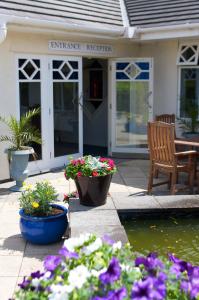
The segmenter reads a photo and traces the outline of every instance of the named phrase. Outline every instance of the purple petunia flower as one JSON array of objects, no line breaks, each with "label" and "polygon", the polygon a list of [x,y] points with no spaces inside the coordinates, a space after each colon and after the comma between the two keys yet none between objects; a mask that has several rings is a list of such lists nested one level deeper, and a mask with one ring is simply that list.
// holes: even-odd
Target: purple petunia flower
[{"label": "purple petunia flower", "polygon": [[62,247],[59,251],[59,254],[67,258],[73,258],[77,259],[79,257],[78,253],[74,252],[70,252],[66,247]]},{"label": "purple petunia flower", "polygon": [[50,255],[46,257],[44,261],[44,268],[48,271],[54,271],[56,268],[61,262],[62,261],[60,257],[51,255]]},{"label": "purple petunia flower", "polygon": [[113,245],[114,243],[114,242],[108,235],[104,235],[102,239],[103,239],[103,241],[109,245]]},{"label": "purple petunia flower", "polygon": [[91,299],[94,300],[120,300],[124,299],[127,295],[127,291],[125,287],[121,287],[123,288],[113,291],[109,291],[108,295],[106,296],[101,296],[103,297],[97,296]]},{"label": "purple petunia flower", "polygon": [[31,281],[27,279],[25,278],[27,277],[24,277],[23,282],[17,285],[22,289],[26,289],[26,288],[30,283]]},{"label": "purple petunia flower", "polygon": [[37,271],[32,273],[31,274],[32,279],[36,278],[40,278],[41,277],[45,274],[40,272],[41,271]]},{"label": "purple petunia flower", "polygon": [[133,286],[131,295],[131,299],[136,300],[161,300],[165,299],[166,293],[166,287],[164,283],[160,278],[149,277],[142,281],[142,280],[135,282]]},{"label": "purple petunia flower", "polygon": [[193,271],[193,266],[189,263],[185,261],[181,260],[173,255],[174,254],[169,254],[168,257],[169,255],[169,260],[174,263],[171,267],[170,270],[171,273],[175,274],[177,278],[179,278],[182,272],[187,271],[188,275],[191,275]]},{"label": "purple petunia flower", "polygon": [[138,267],[141,265],[144,265],[146,270],[149,272],[153,272],[158,268],[163,268],[164,266],[162,262],[158,259],[156,254],[155,253],[151,253],[146,257],[142,256],[135,259],[135,266]]},{"label": "purple petunia flower", "polygon": [[199,267],[193,267],[190,273],[189,275],[188,273],[188,279],[181,282],[181,288],[186,294],[190,295],[191,300],[192,299],[195,299],[199,294]]},{"label": "purple petunia flower", "polygon": [[119,262],[117,258],[113,257],[108,267],[107,271],[101,274],[100,274],[99,278],[102,283],[104,284],[108,284],[113,282],[119,279],[121,274],[121,268],[119,264]]}]

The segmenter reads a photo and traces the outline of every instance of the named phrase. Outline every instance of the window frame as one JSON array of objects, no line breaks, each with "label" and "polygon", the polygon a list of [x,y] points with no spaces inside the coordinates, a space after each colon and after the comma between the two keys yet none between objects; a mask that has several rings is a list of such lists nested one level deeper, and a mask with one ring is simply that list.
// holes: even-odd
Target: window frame
[{"label": "window frame", "polygon": [[[180,102],[181,96],[181,85],[182,73],[182,69],[199,69],[199,65],[181,65],[183,66],[179,66],[178,71],[178,97],[177,110],[177,114],[178,118],[183,118],[180,116],[180,112],[181,100]],[[198,120],[199,118],[199,113],[198,115]]]},{"label": "window frame", "polygon": [[[195,42],[190,42],[188,43],[183,43],[179,45],[178,50],[177,59],[176,64],[179,66],[197,66],[199,59],[199,44],[198,42],[194,43]],[[195,55],[195,59],[194,63],[193,61],[188,62],[190,61],[180,62],[180,60],[182,52],[182,47],[190,47],[192,46],[197,46],[197,49]]]}]

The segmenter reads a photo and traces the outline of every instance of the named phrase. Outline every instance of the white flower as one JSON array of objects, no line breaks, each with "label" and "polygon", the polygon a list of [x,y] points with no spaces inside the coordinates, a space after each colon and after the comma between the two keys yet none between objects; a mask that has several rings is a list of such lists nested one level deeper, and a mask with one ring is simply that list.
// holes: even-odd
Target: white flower
[{"label": "white flower", "polygon": [[107,271],[107,268],[104,268],[98,271],[94,269],[91,270],[91,275],[95,277],[99,277],[99,275]]},{"label": "white flower", "polygon": [[77,267],[70,271],[68,279],[69,283],[69,287],[70,286],[74,288],[81,288],[86,281],[91,275],[86,266],[82,265],[77,266]]},{"label": "white flower", "polygon": [[56,285],[57,284],[52,284],[51,287],[51,292],[52,292],[48,297],[49,300],[66,300],[68,299],[68,295],[69,291],[68,286],[63,286],[58,284]]},{"label": "white flower", "polygon": [[113,247],[113,251],[120,250],[122,247],[122,245],[121,241],[117,241],[119,242],[114,243],[112,247]]},{"label": "white flower", "polygon": [[40,276],[40,280],[42,280],[46,281],[50,278],[51,274],[50,270],[49,272],[48,270],[41,278]]},{"label": "white flower", "polygon": [[37,288],[38,287],[40,283],[40,279],[38,278],[33,278],[31,284],[32,282],[33,287]]},{"label": "white flower", "polygon": [[102,246],[102,242],[101,238],[97,238],[95,241],[86,247],[84,249],[84,253],[87,255],[89,255],[100,248]]},{"label": "white flower", "polygon": [[64,246],[71,252],[73,252],[75,249],[75,247],[79,247],[81,246],[90,239],[91,235],[92,234],[87,233],[85,234],[81,234],[79,238],[71,238],[67,240],[64,242]]}]

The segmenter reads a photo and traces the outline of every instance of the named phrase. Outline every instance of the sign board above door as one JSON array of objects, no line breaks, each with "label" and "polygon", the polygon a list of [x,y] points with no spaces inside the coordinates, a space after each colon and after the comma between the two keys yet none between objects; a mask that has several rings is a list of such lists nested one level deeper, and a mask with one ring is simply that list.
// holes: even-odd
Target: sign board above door
[{"label": "sign board above door", "polygon": [[49,41],[49,50],[63,51],[66,52],[81,52],[93,54],[111,54],[113,51],[113,49],[111,45],[98,44],[88,43],[73,42],[67,41],[60,41],[53,40]]}]

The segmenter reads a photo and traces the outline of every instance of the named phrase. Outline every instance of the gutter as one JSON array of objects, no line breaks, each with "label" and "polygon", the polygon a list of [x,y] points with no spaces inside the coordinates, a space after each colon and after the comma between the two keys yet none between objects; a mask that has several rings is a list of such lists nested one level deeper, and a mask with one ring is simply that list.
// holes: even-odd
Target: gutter
[{"label": "gutter", "polygon": [[185,24],[171,25],[165,26],[161,26],[146,28],[139,28],[139,26],[136,30],[136,34],[131,38],[137,38],[140,40],[147,40],[171,38],[190,37],[199,36],[199,23],[187,23]]},{"label": "gutter", "polygon": [[110,28],[99,26],[94,25],[96,24],[91,24],[90,26],[86,24],[71,23],[65,22],[53,21],[45,20],[41,20],[29,17],[23,17],[11,15],[0,14],[0,19],[4,20],[4,24],[8,25],[6,26],[13,25],[22,25],[24,30],[24,25],[27,26],[31,26],[37,28],[37,27],[49,30],[49,29],[69,31],[77,32],[81,33],[99,35],[103,36],[116,37],[123,37],[126,30],[126,28],[125,27],[121,27],[115,28],[114,27]]}]

